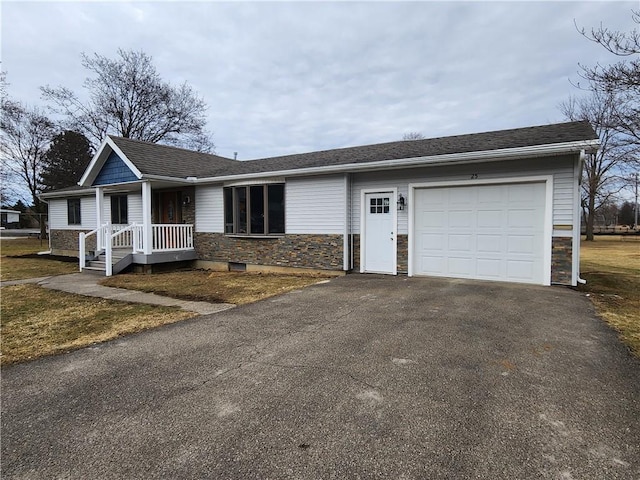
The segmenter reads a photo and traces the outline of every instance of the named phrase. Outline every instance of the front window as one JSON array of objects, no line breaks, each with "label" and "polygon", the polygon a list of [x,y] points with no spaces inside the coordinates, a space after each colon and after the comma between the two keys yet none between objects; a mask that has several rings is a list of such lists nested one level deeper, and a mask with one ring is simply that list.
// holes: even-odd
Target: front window
[{"label": "front window", "polygon": [[284,184],[269,184],[248,186],[224,187],[224,203],[225,233],[229,234],[252,235],[267,235],[284,234],[285,230],[284,201]]},{"label": "front window", "polygon": [[81,198],[73,198],[71,199],[67,199],[67,205],[68,225],[81,225]]},{"label": "front window", "polygon": [[115,195],[111,197],[111,224],[128,224],[128,208],[127,195]]}]

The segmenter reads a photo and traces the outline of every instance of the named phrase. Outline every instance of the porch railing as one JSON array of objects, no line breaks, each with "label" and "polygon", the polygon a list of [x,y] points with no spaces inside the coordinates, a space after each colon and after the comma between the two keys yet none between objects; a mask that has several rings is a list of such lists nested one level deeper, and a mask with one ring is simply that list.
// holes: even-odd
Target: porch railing
[{"label": "porch railing", "polygon": [[193,249],[193,225],[183,224],[152,224],[153,251],[161,252],[165,251],[188,250]]},{"label": "porch railing", "polygon": [[[87,240],[95,235],[96,255],[105,254],[106,271],[107,276],[111,276],[111,268],[113,249],[131,249],[131,253],[141,253],[145,251],[144,238],[144,225],[136,223],[128,225],[119,225],[105,224],[98,228],[87,233],[81,232],[79,236],[79,254],[80,272],[86,267]],[[186,250],[193,250],[193,225],[181,224],[151,224],[151,253]]]}]

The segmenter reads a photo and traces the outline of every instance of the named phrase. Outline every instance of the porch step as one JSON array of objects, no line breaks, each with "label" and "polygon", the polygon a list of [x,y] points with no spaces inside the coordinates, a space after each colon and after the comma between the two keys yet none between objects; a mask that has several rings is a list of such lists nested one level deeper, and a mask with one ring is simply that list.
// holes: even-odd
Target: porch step
[{"label": "porch step", "polygon": [[84,267],[84,270],[89,270],[93,271],[106,272],[106,270],[104,267],[94,266],[93,266],[88,265]]}]

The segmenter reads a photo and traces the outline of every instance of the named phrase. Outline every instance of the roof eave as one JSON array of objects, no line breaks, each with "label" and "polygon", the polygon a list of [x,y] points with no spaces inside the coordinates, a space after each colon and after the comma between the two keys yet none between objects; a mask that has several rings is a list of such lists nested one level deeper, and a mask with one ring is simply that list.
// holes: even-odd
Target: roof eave
[{"label": "roof eave", "polygon": [[371,170],[379,170],[423,166],[462,164],[467,163],[477,163],[487,161],[500,161],[547,156],[596,150],[600,144],[598,139],[569,142],[494,150],[479,151],[407,158],[363,163],[354,163],[337,165],[281,170],[273,170],[262,172],[211,177],[199,178],[192,180],[196,183],[208,183],[247,179],[258,179],[264,177],[314,175],[333,173],[347,173]]},{"label": "roof eave", "polygon": [[50,198],[65,198],[71,196],[90,196],[95,195],[95,188],[84,188],[76,190],[54,191],[41,193],[37,197],[43,199]]}]

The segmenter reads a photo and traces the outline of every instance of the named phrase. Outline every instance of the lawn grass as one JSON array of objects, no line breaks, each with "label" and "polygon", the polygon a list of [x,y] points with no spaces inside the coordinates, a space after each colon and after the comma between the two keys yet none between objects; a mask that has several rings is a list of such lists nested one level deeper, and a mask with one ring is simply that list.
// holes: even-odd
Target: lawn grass
[{"label": "lawn grass", "polygon": [[580,290],[588,293],[600,316],[613,328],[618,331],[621,339],[636,356],[640,357],[640,238],[613,236],[597,236],[594,242],[581,242],[581,277],[587,280],[587,284],[580,287]]},{"label": "lawn grass", "polygon": [[0,335],[2,339],[0,362],[5,365],[53,354],[65,352],[108,340],[124,335],[193,317],[195,313],[182,311],[174,307],[162,307],[100,299],[46,289],[32,284],[1,287],[0,292],[2,303],[2,321],[0,327]]},{"label": "lawn grass", "polygon": [[101,285],[138,290],[181,299],[203,301],[215,303],[229,303],[239,305],[252,302],[305,287],[336,275],[304,274],[278,274],[251,272],[213,272],[205,270],[189,270],[184,271],[150,274],[133,274],[117,275],[101,281]]},{"label": "lawn grass", "polygon": [[78,271],[78,263],[55,260],[44,256],[38,256],[37,258],[25,257],[27,255],[34,255],[39,252],[48,250],[48,246],[47,241],[42,241],[36,238],[25,238],[15,239],[0,239],[0,278],[2,281],[41,277],[63,274],[73,273]]}]

